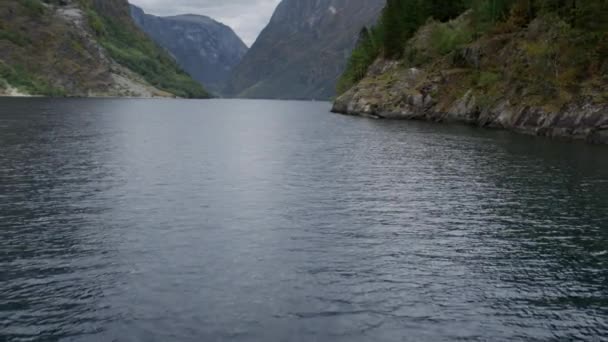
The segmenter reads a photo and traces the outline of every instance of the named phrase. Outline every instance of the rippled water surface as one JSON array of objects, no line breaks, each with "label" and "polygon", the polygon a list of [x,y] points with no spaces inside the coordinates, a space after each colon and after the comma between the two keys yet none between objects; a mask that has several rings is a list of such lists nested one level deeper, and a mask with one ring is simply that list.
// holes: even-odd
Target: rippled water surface
[{"label": "rippled water surface", "polygon": [[608,340],[608,147],[559,142],[467,127],[408,122],[376,121],[329,114],[329,103],[250,101],[108,100],[4,100],[0,100],[0,341],[495,341]]}]

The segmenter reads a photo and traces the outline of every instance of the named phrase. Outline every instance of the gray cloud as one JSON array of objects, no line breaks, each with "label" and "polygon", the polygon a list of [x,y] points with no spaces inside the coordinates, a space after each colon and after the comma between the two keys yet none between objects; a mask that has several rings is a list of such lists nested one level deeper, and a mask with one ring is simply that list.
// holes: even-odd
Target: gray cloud
[{"label": "gray cloud", "polygon": [[208,16],[221,22],[233,28],[246,44],[251,45],[255,40],[260,32],[267,24],[273,12],[280,0],[129,0],[133,4],[143,8],[148,13],[161,16],[184,14],[199,14]]}]

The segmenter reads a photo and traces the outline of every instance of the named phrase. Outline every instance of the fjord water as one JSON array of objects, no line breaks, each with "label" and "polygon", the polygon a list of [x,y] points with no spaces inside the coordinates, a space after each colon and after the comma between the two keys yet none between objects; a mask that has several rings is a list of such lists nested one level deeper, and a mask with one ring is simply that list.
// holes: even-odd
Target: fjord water
[{"label": "fjord water", "polygon": [[330,103],[264,101],[92,100],[0,99],[0,341],[426,341],[599,340],[608,337],[608,155],[607,147],[555,141],[466,127],[412,122],[378,121],[328,114]]}]

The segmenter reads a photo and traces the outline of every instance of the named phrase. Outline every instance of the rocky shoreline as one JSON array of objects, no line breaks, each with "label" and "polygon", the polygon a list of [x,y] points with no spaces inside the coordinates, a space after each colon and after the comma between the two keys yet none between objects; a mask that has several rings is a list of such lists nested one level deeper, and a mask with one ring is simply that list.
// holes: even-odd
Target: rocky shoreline
[{"label": "rocky shoreline", "polygon": [[491,106],[483,108],[478,104],[479,100],[472,90],[467,91],[465,95],[448,103],[432,94],[442,87],[438,84],[430,84],[415,88],[407,83],[416,83],[423,71],[410,68],[405,74],[400,91],[386,89],[368,82],[362,82],[335,100],[332,109],[333,113],[359,116],[377,119],[412,120],[420,120],[436,122],[454,122],[489,128],[509,130],[525,134],[572,140],[580,140],[595,144],[608,144],[608,104],[598,104],[588,101],[573,102],[555,111],[548,111],[543,108],[516,104],[507,99],[499,100]]}]

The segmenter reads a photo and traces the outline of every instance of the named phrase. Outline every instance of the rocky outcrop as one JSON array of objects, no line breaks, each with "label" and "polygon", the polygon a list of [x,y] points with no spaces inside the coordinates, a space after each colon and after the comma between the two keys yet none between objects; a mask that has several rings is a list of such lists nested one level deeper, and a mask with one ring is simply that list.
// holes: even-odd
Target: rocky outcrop
[{"label": "rocky outcrop", "polygon": [[[441,122],[457,122],[483,127],[509,130],[533,135],[584,141],[608,145],[608,79],[600,73],[560,88],[561,83],[552,83],[541,74],[535,75],[534,64],[546,68],[533,53],[540,49],[535,44],[542,44],[546,41],[559,41],[559,37],[547,38],[551,31],[548,27],[538,28],[546,24],[539,20],[521,31],[484,38],[462,47],[447,55],[438,55],[428,49],[429,43],[424,41],[424,28],[412,40],[407,53],[413,53],[426,62],[414,66],[406,61],[390,61],[378,60],[369,70],[367,77],[335,100],[332,112],[381,119],[402,119]],[[568,70],[550,70],[551,74],[567,75]]]},{"label": "rocky outcrop", "polygon": [[288,99],[328,99],[334,96],[337,79],[344,69],[349,56],[356,43],[359,32],[363,27],[374,23],[384,5],[385,0],[283,0],[278,6],[268,25],[262,32],[241,63],[234,71],[225,89],[225,94],[236,97]]},{"label": "rocky outcrop", "polygon": [[426,83],[426,89],[420,89],[414,85],[418,75],[424,71],[412,69],[405,72],[412,83],[402,85],[397,92],[380,86],[368,83],[360,84],[338,98],[334,103],[332,112],[381,119],[423,120],[437,122],[458,122],[483,127],[513,130],[517,132],[534,135],[585,141],[592,143],[608,144],[608,104],[599,104],[583,99],[568,104],[557,110],[548,110],[541,107],[522,105],[505,98],[489,106],[482,106],[472,90],[467,90],[465,94],[449,103],[446,108],[441,99],[441,84]]},{"label": "rocky outcrop", "polygon": [[183,69],[208,89],[216,93],[220,93],[235,66],[239,64],[248,49],[247,47],[231,28],[208,17],[197,15],[182,15],[167,17],[159,17],[147,14],[141,9],[131,4],[131,14],[135,23],[155,41],[169,52]]}]

